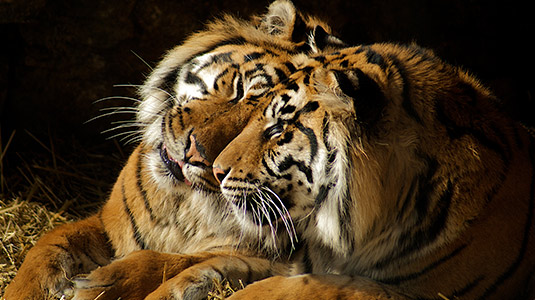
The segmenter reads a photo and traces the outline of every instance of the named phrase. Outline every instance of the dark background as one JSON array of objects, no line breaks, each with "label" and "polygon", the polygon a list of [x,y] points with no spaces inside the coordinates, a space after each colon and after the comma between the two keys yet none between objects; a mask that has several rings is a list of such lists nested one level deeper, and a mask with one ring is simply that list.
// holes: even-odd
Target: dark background
[{"label": "dark background", "polygon": [[[84,162],[102,162],[105,166],[92,171],[100,179],[112,182],[130,149],[117,139],[106,139],[122,131],[100,134],[104,130],[112,128],[115,117],[106,117],[87,123],[92,118],[104,113],[98,110],[106,107],[132,105],[130,101],[119,100],[95,101],[112,96],[135,96],[135,88],[113,87],[118,84],[140,84],[166,50],[181,42],[191,32],[201,29],[206,21],[227,12],[247,19],[252,14],[264,13],[270,1],[236,1],[92,0],[0,0],[0,107],[2,151],[6,148],[9,138],[13,136],[2,162],[2,193],[20,194],[20,183],[29,180],[20,176],[22,163],[41,164],[40,157],[51,157],[54,166],[60,163],[68,164],[82,155]],[[330,24],[337,35],[350,44],[370,43],[383,41],[409,43],[413,41],[432,49],[447,61],[468,69],[494,91],[503,101],[503,108],[515,118],[534,126],[533,114],[535,110],[534,91],[533,48],[534,21],[528,1],[442,0],[329,1],[297,0],[293,3],[302,11],[319,16]]]}]

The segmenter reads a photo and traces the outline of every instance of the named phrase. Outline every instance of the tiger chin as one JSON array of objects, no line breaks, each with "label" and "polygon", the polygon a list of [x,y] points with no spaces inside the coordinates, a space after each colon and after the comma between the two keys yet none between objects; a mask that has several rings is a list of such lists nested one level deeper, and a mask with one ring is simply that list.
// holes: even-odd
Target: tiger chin
[{"label": "tiger chin", "polygon": [[263,242],[292,249],[292,241],[298,240],[295,251],[302,261],[302,268],[290,277],[276,276],[257,282],[234,294],[233,299],[419,299],[535,299],[535,140],[526,128],[507,117],[500,109],[494,96],[469,74],[440,60],[430,51],[414,45],[375,44],[366,46],[346,47],[313,55],[299,66],[297,72],[266,94],[263,104],[240,134],[227,145],[214,162],[214,174],[240,222],[244,235],[264,237]]},{"label": "tiger chin", "polygon": [[17,275],[7,288],[2,299],[44,299],[51,296],[74,295],[75,299],[134,299],[203,298],[215,279],[241,280],[246,283],[270,276],[279,268],[282,275],[284,270],[275,261],[263,259],[263,248],[242,239],[239,227],[228,213],[228,203],[220,195],[219,185],[212,173],[211,164],[220,151],[239,133],[258,104],[261,96],[275,84],[288,78],[296,69],[288,58],[318,51],[319,46],[308,43],[309,37],[321,31],[321,48],[342,44],[337,38],[324,34],[330,30],[322,21],[300,14],[289,1],[279,0],[270,5],[267,13],[247,21],[226,16],[207,25],[206,29],[189,37],[184,43],[169,51],[154,70],[140,90],[141,101],[137,109],[137,121],[140,125],[141,142],[133,152],[120,174],[107,201],[98,213],[83,220],[59,227],[43,236],[27,255]]}]

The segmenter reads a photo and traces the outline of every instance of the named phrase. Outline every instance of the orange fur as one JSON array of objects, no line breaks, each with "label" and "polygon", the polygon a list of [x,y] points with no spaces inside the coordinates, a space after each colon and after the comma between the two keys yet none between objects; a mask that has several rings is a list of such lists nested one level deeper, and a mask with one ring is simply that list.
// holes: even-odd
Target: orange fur
[{"label": "orange fur", "polygon": [[[108,200],[95,216],[60,227],[45,235],[29,253],[18,273],[3,295],[3,300],[43,299],[48,295],[75,294],[75,299],[117,299],[142,299],[150,293],[157,298],[188,293],[201,297],[212,284],[212,277],[227,277],[231,280],[243,279],[245,283],[263,278],[278,270],[285,272],[282,267],[275,267],[271,261],[264,259],[261,247],[242,240],[237,226],[227,210],[227,203],[220,196],[209,165],[218,153],[245,125],[256,104],[254,97],[258,97],[279,81],[283,80],[292,72],[293,66],[287,64],[289,56],[316,50],[315,46],[307,46],[306,38],[319,26],[328,31],[325,25],[315,19],[302,16],[289,1],[281,0],[270,5],[267,14],[249,21],[239,20],[228,16],[209,24],[205,30],[194,34],[181,45],[168,52],[140,90],[141,102],[138,108],[137,120],[140,125],[141,141],[122,170]],[[197,275],[202,275],[203,283],[192,280]]]},{"label": "orange fur", "polygon": [[[251,285],[230,299],[311,299],[438,299],[444,296],[450,299],[533,299],[535,260],[535,139],[523,126],[510,119],[497,108],[497,101],[476,79],[459,69],[446,64],[429,51],[414,45],[376,44],[346,48],[311,56],[290,79],[276,86],[262,101],[262,106],[239,135],[228,144],[214,161],[214,169],[223,170],[218,177],[224,196],[233,203],[245,235],[258,236],[282,252],[292,247],[288,235],[301,242],[296,250],[303,260],[302,268],[294,273],[311,273],[293,277],[272,277]],[[282,226],[284,221],[295,225],[295,233]],[[271,213],[266,206],[280,213]]]}]

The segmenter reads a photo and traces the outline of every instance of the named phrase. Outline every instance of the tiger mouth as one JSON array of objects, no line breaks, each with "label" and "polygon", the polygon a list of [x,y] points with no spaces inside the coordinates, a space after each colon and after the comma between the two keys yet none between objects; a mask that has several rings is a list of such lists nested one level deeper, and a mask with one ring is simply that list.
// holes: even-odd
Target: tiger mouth
[{"label": "tiger mouth", "polygon": [[160,156],[164,164],[169,171],[177,180],[182,182],[186,182],[187,180],[184,176],[181,166],[178,160],[175,159],[171,156],[169,154],[164,144],[161,144],[159,148],[160,152]]}]

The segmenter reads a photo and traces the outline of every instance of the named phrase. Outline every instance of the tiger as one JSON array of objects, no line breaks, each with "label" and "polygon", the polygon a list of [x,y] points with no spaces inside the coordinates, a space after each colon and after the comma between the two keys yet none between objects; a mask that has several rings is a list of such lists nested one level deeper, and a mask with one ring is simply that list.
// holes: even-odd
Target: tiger
[{"label": "tiger", "polygon": [[[535,139],[526,128],[501,110],[498,98],[470,73],[441,59],[432,51],[414,44],[378,43],[365,45],[348,46],[312,54],[299,64],[296,72],[268,92],[246,126],[222,151],[213,162],[213,172],[220,185],[223,196],[231,203],[243,235],[261,237],[263,243],[276,247],[294,248],[303,263],[291,276],[276,275],[256,282],[237,292],[230,299],[524,299],[535,300]],[[299,241],[295,246],[287,236]]]},{"label": "tiger", "polygon": [[[16,276],[7,288],[2,299],[9,300],[72,296],[76,299],[139,299],[204,298],[213,283],[212,278],[241,280],[244,284],[273,275],[286,272],[286,262],[266,259],[268,249],[244,239],[213,176],[211,163],[222,149],[241,131],[264,93],[278,82],[286,80],[296,69],[289,59],[344,44],[332,34],[329,26],[316,18],[302,14],[288,0],[277,0],[268,7],[267,13],[244,20],[227,15],[208,24],[204,30],[193,34],[180,45],[170,50],[152,72],[139,90],[140,102],[136,109],[136,122],[139,126],[140,141],[123,168],[107,200],[97,213],[85,219],[61,226],[44,235],[28,253]],[[317,34],[320,38],[313,45],[309,38]],[[201,281],[202,275],[209,271],[210,280]]]}]

